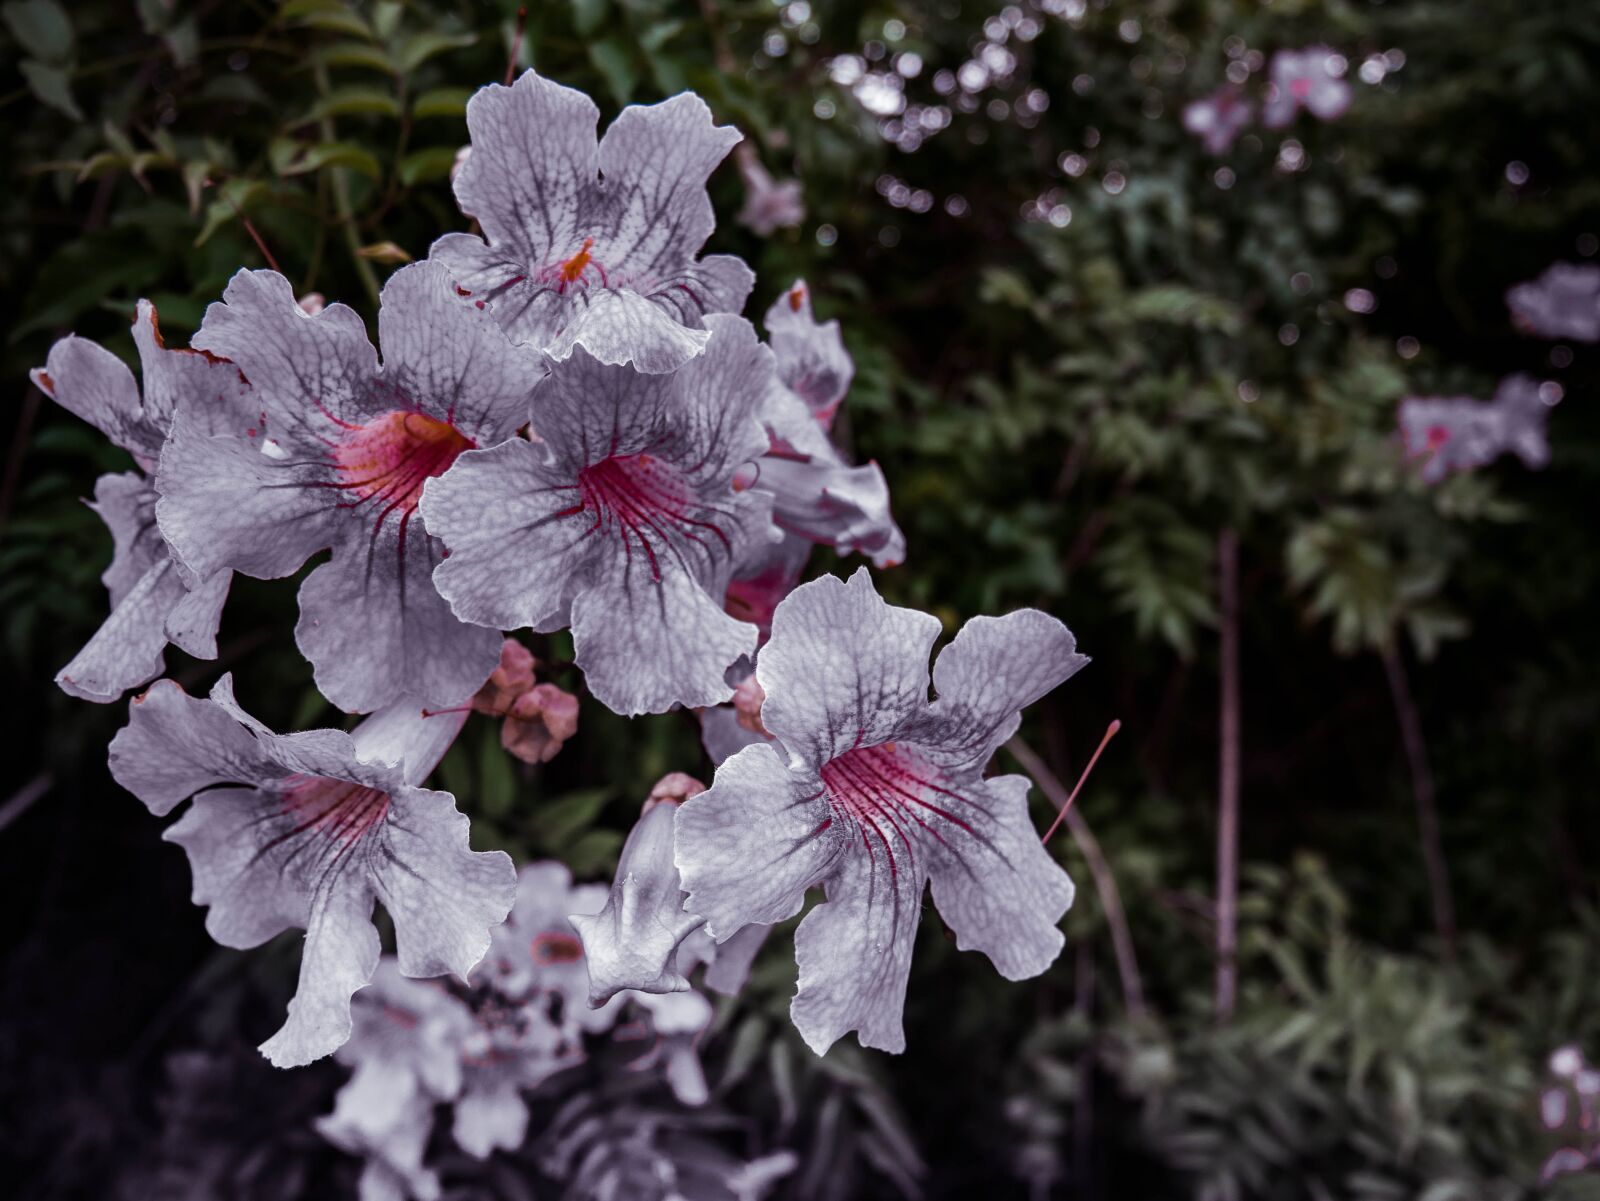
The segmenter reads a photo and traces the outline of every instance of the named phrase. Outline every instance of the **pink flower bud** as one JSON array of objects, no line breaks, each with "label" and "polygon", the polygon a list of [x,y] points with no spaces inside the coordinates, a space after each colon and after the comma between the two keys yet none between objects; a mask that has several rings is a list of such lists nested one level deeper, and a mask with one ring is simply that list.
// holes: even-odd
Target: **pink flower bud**
[{"label": "pink flower bud", "polygon": [[734,692],[733,700],[738,726],[764,737],[772,737],[761,722],[761,710],[766,694],[754,675],[750,675],[740,682]]}]

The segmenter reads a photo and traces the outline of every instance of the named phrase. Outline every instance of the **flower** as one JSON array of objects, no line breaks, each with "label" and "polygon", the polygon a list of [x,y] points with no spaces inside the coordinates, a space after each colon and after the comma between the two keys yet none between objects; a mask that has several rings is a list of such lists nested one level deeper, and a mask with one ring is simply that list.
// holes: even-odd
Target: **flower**
[{"label": "flower", "polygon": [[740,160],[740,172],[745,185],[745,200],[736,220],[761,237],[770,237],[777,229],[798,227],[804,220],[806,213],[801,184],[796,180],[776,181],[753,155]]},{"label": "flower", "polygon": [[351,1035],[350,995],[370,980],[379,958],[379,936],[371,920],[374,900],[381,900],[395,925],[400,969],[410,976],[465,975],[489,947],[489,928],[504,918],[512,903],[516,876],[507,854],[468,850],[468,822],[450,794],[418,787],[458,732],[465,714],[424,717],[415,702],[404,700],[367,718],[352,734],[327,729],[279,736],[237,706],[230,676],[222,677],[207,700],[188,697],[173,681],[161,680],[130,704],[130,720],[110,744],[111,774],[160,817],[191,796],[195,802],[163,836],[185,848],[194,877],[194,901],[209,908],[207,930],[222,946],[252,948],[292,926],[307,930],[298,987],[285,1025],[260,1048],[276,1066],[298,1066],[331,1053]]},{"label": "flower", "polygon": [[191,405],[181,408],[158,472],[156,519],[181,561],[200,574],[230,568],[261,579],[287,576],[325,546],[334,553],[302,583],[296,638],[324,695],[346,711],[367,712],[408,694],[431,706],[447,706],[469,698],[495,667],[500,638],[456,619],[434,590],[430,576],[443,551],[413,518],[424,481],[444,471],[466,448],[497,443],[527,421],[527,399],[542,370],[538,356],[513,347],[491,320],[455,294],[444,267],[424,262],[398,270],[384,286],[378,329],[386,357],[382,367],[357,313],[336,303],[311,318],[297,306],[288,281],[273,271],[240,271],[206,315],[194,344],[232,358],[253,382],[260,413],[248,426],[221,435],[196,423]]},{"label": "flower", "polygon": [[818,324],[813,318],[806,283],[798,281],[770,308],[764,320],[772,343],[778,375],[762,403],[761,418],[769,437],[769,452],[758,461],[754,477],[745,484],[773,497],[774,521],[784,530],[843,553],[857,550],[869,555],[877,567],[894,566],[905,559],[905,539],[890,514],[888,487],[877,463],[851,467],[826,435],[853,377],[854,365],[843,345],[837,321]]},{"label": "flower", "polygon": [[827,900],[806,916],[795,935],[800,984],[790,1012],[802,1036],[819,1055],[847,1031],[856,1030],[863,1045],[899,1052],[904,1046],[901,1014],[924,887],[931,878],[935,902],[961,948],[983,950],[1008,980],[1038,975],[1055,959],[1064,940],[1056,924],[1072,900],[1073,884],[1042,847],[1028,817],[1024,776],[982,776],[993,750],[1017,729],[1021,709],[1075,673],[1085,662],[1065,625],[1035,610],[972,619],[939,655],[931,677],[938,699],[928,702],[928,656],[941,624],[929,615],[885,604],[862,568],[847,583],[830,576],[803,585],[779,606],[755,673],[766,694],[760,717],[787,754],[766,743],[747,747],[719,765],[712,788],[684,803],[676,816],[676,860],[690,911],[705,917],[707,933],[721,941],[748,924],[773,924],[800,911],[808,887],[825,885]]},{"label": "flower", "polygon": [[1600,341],[1600,266],[1589,264],[1556,263],[1547,268],[1537,279],[1513,286],[1505,295],[1515,325],[1521,330],[1548,339],[1566,339],[1587,343]]},{"label": "flower", "polygon": [[1454,471],[1467,471],[1486,465],[1503,453],[1515,453],[1528,468],[1538,469],[1549,461],[1547,429],[1548,411],[1561,394],[1520,372],[1502,380],[1492,400],[1484,403],[1468,397],[1411,397],[1401,402],[1398,418],[1401,437],[1407,457],[1420,463],[1420,476],[1425,483],[1438,484]]},{"label": "flower", "polygon": [[144,379],[143,399],[131,372],[114,354],[85,339],[70,335],[52,345],[45,367],[31,372],[31,379],[55,402],[92,424],[133,455],[139,471],[102,475],[96,484],[94,508],[113,534],[114,555],[102,579],[111,594],[111,614],[92,638],[57,675],[56,682],[66,693],[87,700],[106,703],[163,673],[165,645],[170,642],[197,658],[216,658],[216,632],[232,576],[225,567],[197,575],[174,557],[153,520],[157,497],[150,478],[168,435],[176,408],[184,403],[198,428],[224,430],[248,411],[250,388],[236,366],[213,356],[164,346],[153,304],[141,299],[132,328]]},{"label": "flower", "polygon": [[1255,106],[1235,86],[1225,86],[1217,89],[1207,96],[1189,103],[1183,108],[1182,121],[1185,129],[1199,138],[1208,152],[1217,155],[1226,153],[1240,133],[1249,127],[1255,116]]},{"label": "flower", "polygon": [[1344,79],[1345,60],[1325,45],[1312,45],[1298,51],[1280,50],[1272,56],[1268,92],[1262,111],[1263,125],[1279,130],[1289,125],[1302,107],[1320,121],[1337,120],[1348,108],[1352,99],[1352,89]]},{"label": "flower", "polygon": [[678,772],[658,782],[622,849],[615,879],[603,909],[591,915],[574,914],[569,917],[583,942],[589,965],[589,1004],[598,1007],[624,989],[661,994],[686,991],[691,986],[675,962],[676,949],[704,920],[684,910],[678,871],[673,861],[674,818],[681,801],[706,790],[703,784]]},{"label": "flower", "polygon": [[577,733],[579,706],[577,698],[553,684],[541,682],[519,696],[508,711],[502,728],[501,743],[506,751],[526,763],[547,763],[559,752],[564,743]]},{"label": "flower", "polygon": [[433,580],[459,619],[497,628],[573,629],[576,658],[594,695],[615,711],[627,715],[718,702],[732,693],[723,676],[731,663],[754,649],[758,631],[721,610],[730,571],[745,548],[777,538],[765,495],[732,490],[736,471],[768,446],[755,412],[772,378],[772,359],[743,318],[715,314],[705,321],[711,337],[704,353],[670,375],[649,375],[602,363],[580,348],[552,368],[533,396],[533,423],[539,442],[515,438],[490,449],[466,452],[444,476],[427,484],[421,507],[428,529],[450,549]]},{"label": "flower", "polygon": [[708,335],[701,321],[708,314],[740,311],[755,279],[747,265],[731,255],[696,256],[716,225],[705,180],[741,136],[732,128],[715,126],[705,102],[688,92],[651,106],[628,106],[596,142],[597,108],[585,94],[556,84],[528,70],[510,87],[491,84],[474,95],[466,109],[472,154],[459,161],[453,187],[462,211],[478,219],[485,236],[451,233],[434,242],[429,257],[448,265],[458,285],[484,304],[513,337],[565,360],[578,345],[603,364],[629,364],[646,373],[670,372],[704,349]]}]

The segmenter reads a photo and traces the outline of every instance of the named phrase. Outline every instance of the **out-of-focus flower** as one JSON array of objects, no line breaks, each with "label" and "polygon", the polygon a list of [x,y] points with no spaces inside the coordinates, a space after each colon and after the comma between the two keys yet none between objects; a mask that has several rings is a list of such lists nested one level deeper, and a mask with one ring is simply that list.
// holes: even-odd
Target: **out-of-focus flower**
[{"label": "out-of-focus flower", "polygon": [[1217,155],[1226,153],[1240,133],[1249,127],[1255,116],[1255,105],[1235,86],[1222,86],[1207,96],[1189,103],[1183,108],[1182,119],[1185,129],[1199,138],[1207,151]]},{"label": "out-of-focus flower", "polygon": [[1559,392],[1520,372],[1502,380],[1492,401],[1484,402],[1466,397],[1412,397],[1401,402],[1398,421],[1406,457],[1419,464],[1419,475],[1426,483],[1437,484],[1453,472],[1472,470],[1490,463],[1503,453],[1514,453],[1528,468],[1539,469],[1549,461],[1547,426],[1549,409],[1559,398]]},{"label": "out-of-focus flower", "polygon": [[1268,91],[1262,110],[1262,121],[1267,127],[1277,129],[1288,126],[1302,107],[1321,121],[1332,121],[1343,115],[1352,101],[1352,89],[1343,76],[1344,59],[1326,45],[1312,45],[1299,50],[1279,50],[1273,55],[1270,66]]},{"label": "out-of-focus flower", "polygon": [[640,372],[671,372],[706,347],[705,314],[739,312],[753,284],[753,272],[733,255],[697,256],[716,223],[705,185],[710,173],[742,136],[730,127],[715,127],[709,108],[689,92],[654,105],[626,107],[597,143],[598,109],[586,95],[542,78],[530,69],[510,87],[492,84],[480,90],[467,105],[472,154],[459,161],[453,184],[461,210],[477,219],[486,236],[452,232],[435,241],[429,256],[447,265],[458,285],[489,310],[513,337],[565,360],[578,345],[603,364],[632,363]]},{"label": "out-of-focus flower", "polygon": [[101,577],[110,594],[111,614],[92,638],[56,676],[58,687],[78,698],[105,703],[161,674],[168,641],[198,658],[216,658],[216,634],[233,573],[224,567],[198,574],[174,556],[153,520],[158,496],[151,479],[180,404],[188,409],[192,424],[211,432],[227,431],[248,418],[251,389],[236,365],[210,355],[165,346],[152,303],[140,300],[132,330],[143,372],[144,396],[124,362],[95,343],[71,335],[52,345],[45,367],[33,370],[30,377],[51,399],[105,433],[112,442],[133,454],[139,471],[100,476],[92,506],[113,534],[113,561]]},{"label": "out-of-focus flower", "polygon": [[296,642],[314,667],[317,687],[346,711],[367,712],[406,694],[434,707],[462,703],[482,684],[497,662],[499,636],[458,620],[433,588],[431,574],[444,552],[413,517],[425,481],[444,472],[464,449],[498,443],[527,421],[528,397],[543,368],[536,354],[512,346],[494,322],[456,295],[443,266],[423,262],[398,270],[384,286],[378,327],[386,358],[381,368],[360,316],[338,303],[309,318],[297,305],[287,279],[271,271],[240,271],[228,285],[223,302],[211,305],[194,344],[232,358],[251,380],[260,415],[247,426],[219,435],[195,419],[195,405],[181,407],[157,477],[157,520],[179,558],[198,574],[230,568],[262,579],[289,575],[322,548],[333,547],[332,559],[312,571],[301,586]]},{"label": "out-of-focus flower", "polygon": [[1587,343],[1600,341],[1600,265],[1588,264],[1555,263],[1535,279],[1513,286],[1506,294],[1506,301],[1517,329],[1547,339],[1562,339]]},{"label": "out-of-focus flower", "polygon": [[797,280],[777,299],[764,316],[763,323],[774,352],[778,378],[782,385],[801,399],[824,430],[830,428],[837,411],[847,393],[854,376],[854,362],[845,347],[838,321],[817,322],[813,315],[810,291],[804,280]]},{"label": "out-of-focus flower", "polygon": [[768,237],[781,228],[795,228],[804,221],[806,213],[802,187],[798,180],[776,181],[754,155],[740,157],[739,168],[745,187],[744,202],[736,220],[759,236]]},{"label": "out-of-focus flower", "polygon": [[1557,1049],[1550,1057],[1549,1068],[1552,1075],[1567,1080],[1573,1079],[1584,1066],[1584,1059],[1580,1049],[1576,1045],[1568,1044]]},{"label": "out-of-focus flower", "polygon": [[394,923],[401,971],[410,976],[467,975],[490,944],[490,928],[507,916],[516,886],[514,866],[504,852],[471,852],[467,821],[450,794],[417,787],[446,751],[465,718],[462,713],[425,717],[416,702],[404,699],[370,716],[350,734],[332,730],[276,735],[237,707],[230,676],[223,676],[207,701],[190,697],[172,681],[160,680],[130,705],[130,722],[110,744],[111,774],[160,816],[191,796],[194,804],[163,836],[185,848],[194,877],[194,901],[208,907],[207,930],[221,945],[249,949],[294,926],[307,930],[297,990],[284,1027],[260,1048],[276,1066],[298,1066],[331,1053],[351,1035],[350,996],[370,980],[379,958],[379,936],[371,920],[374,900],[381,900]]},{"label": "out-of-focus flower", "polygon": [[315,316],[322,312],[326,305],[326,300],[323,294],[319,292],[311,292],[298,297],[297,306],[308,316]]},{"label": "out-of-focus flower", "polygon": [[581,348],[557,362],[535,392],[533,421],[541,443],[515,438],[489,450],[465,453],[443,478],[428,483],[421,508],[429,529],[451,552],[433,574],[437,587],[460,619],[498,628],[573,629],[576,657],[595,696],[618,713],[661,712],[673,704],[714,704],[732,693],[724,677],[729,665],[755,649],[757,630],[721,609],[731,571],[746,547],[776,540],[769,498],[756,491],[735,492],[735,472],[768,448],[756,411],[772,382],[772,359],[743,318],[715,314],[705,320],[711,338],[704,352],[670,375],[651,375],[601,363]]},{"label": "out-of-focus flower", "polygon": [[782,741],[787,760],[766,743],[748,747],[719,765],[712,788],[679,808],[675,856],[691,911],[707,918],[707,933],[720,941],[749,924],[770,925],[796,914],[809,887],[825,884],[828,899],[809,913],[795,936],[801,977],[790,1015],[809,1045],[819,1053],[852,1029],[864,1045],[899,1051],[904,1047],[901,1013],[924,889],[931,878],[935,903],[963,949],[982,949],[1009,980],[1036,975],[1053,962],[1064,940],[1056,924],[1072,900],[1073,884],[1041,845],[1028,817],[1024,776],[983,777],[993,750],[1016,730],[1022,710],[1086,663],[1062,623],[1034,610],[971,620],[940,654],[931,675],[938,699],[928,702],[928,656],[941,624],[929,615],[885,604],[862,568],[846,583],[830,576],[802,585],[780,606],[755,671],[765,691],[761,722]]}]

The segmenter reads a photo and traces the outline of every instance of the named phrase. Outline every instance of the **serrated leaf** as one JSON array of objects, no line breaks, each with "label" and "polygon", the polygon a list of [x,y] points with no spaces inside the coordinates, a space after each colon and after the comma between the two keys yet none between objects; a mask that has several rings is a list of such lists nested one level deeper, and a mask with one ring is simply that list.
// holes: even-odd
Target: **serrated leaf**
[{"label": "serrated leaf", "polygon": [[407,154],[399,163],[398,172],[400,180],[408,186],[448,178],[459,150],[451,147],[433,147]]},{"label": "serrated leaf", "polygon": [[39,101],[78,121],[82,121],[84,117],[71,94],[69,73],[64,69],[31,59],[21,63],[19,69],[32,93]]},{"label": "serrated leaf", "polygon": [[415,118],[436,117],[464,117],[468,101],[473,91],[466,88],[446,87],[427,90],[419,94],[413,103],[412,112]]},{"label": "serrated leaf", "polygon": [[66,10],[55,0],[12,0],[0,7],[0,16],[27,53],[46,64],[65,65],[71,58],[74,41],[72,25]]}]

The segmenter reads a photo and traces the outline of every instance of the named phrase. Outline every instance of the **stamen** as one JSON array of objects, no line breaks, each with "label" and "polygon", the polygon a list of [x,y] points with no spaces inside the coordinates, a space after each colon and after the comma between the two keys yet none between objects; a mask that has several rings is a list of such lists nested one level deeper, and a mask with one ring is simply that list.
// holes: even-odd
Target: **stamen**
[{"label": "stamen", "polygon": [[593,236],[585,238],[580,250],[557,268],[556,274],[558,291],[565,291],[567,287],[579,281],[592,262],[592,251],[594,240]]},{"label": "stamen", "polygon": [[1120,729],[1120,719],[1114,719],[1108,727],[1099,744],[1055,819],[1042,837],[1041,842],[1046,844],[1064,819],[1075,799],[1105,748],[1111,739]]}]

